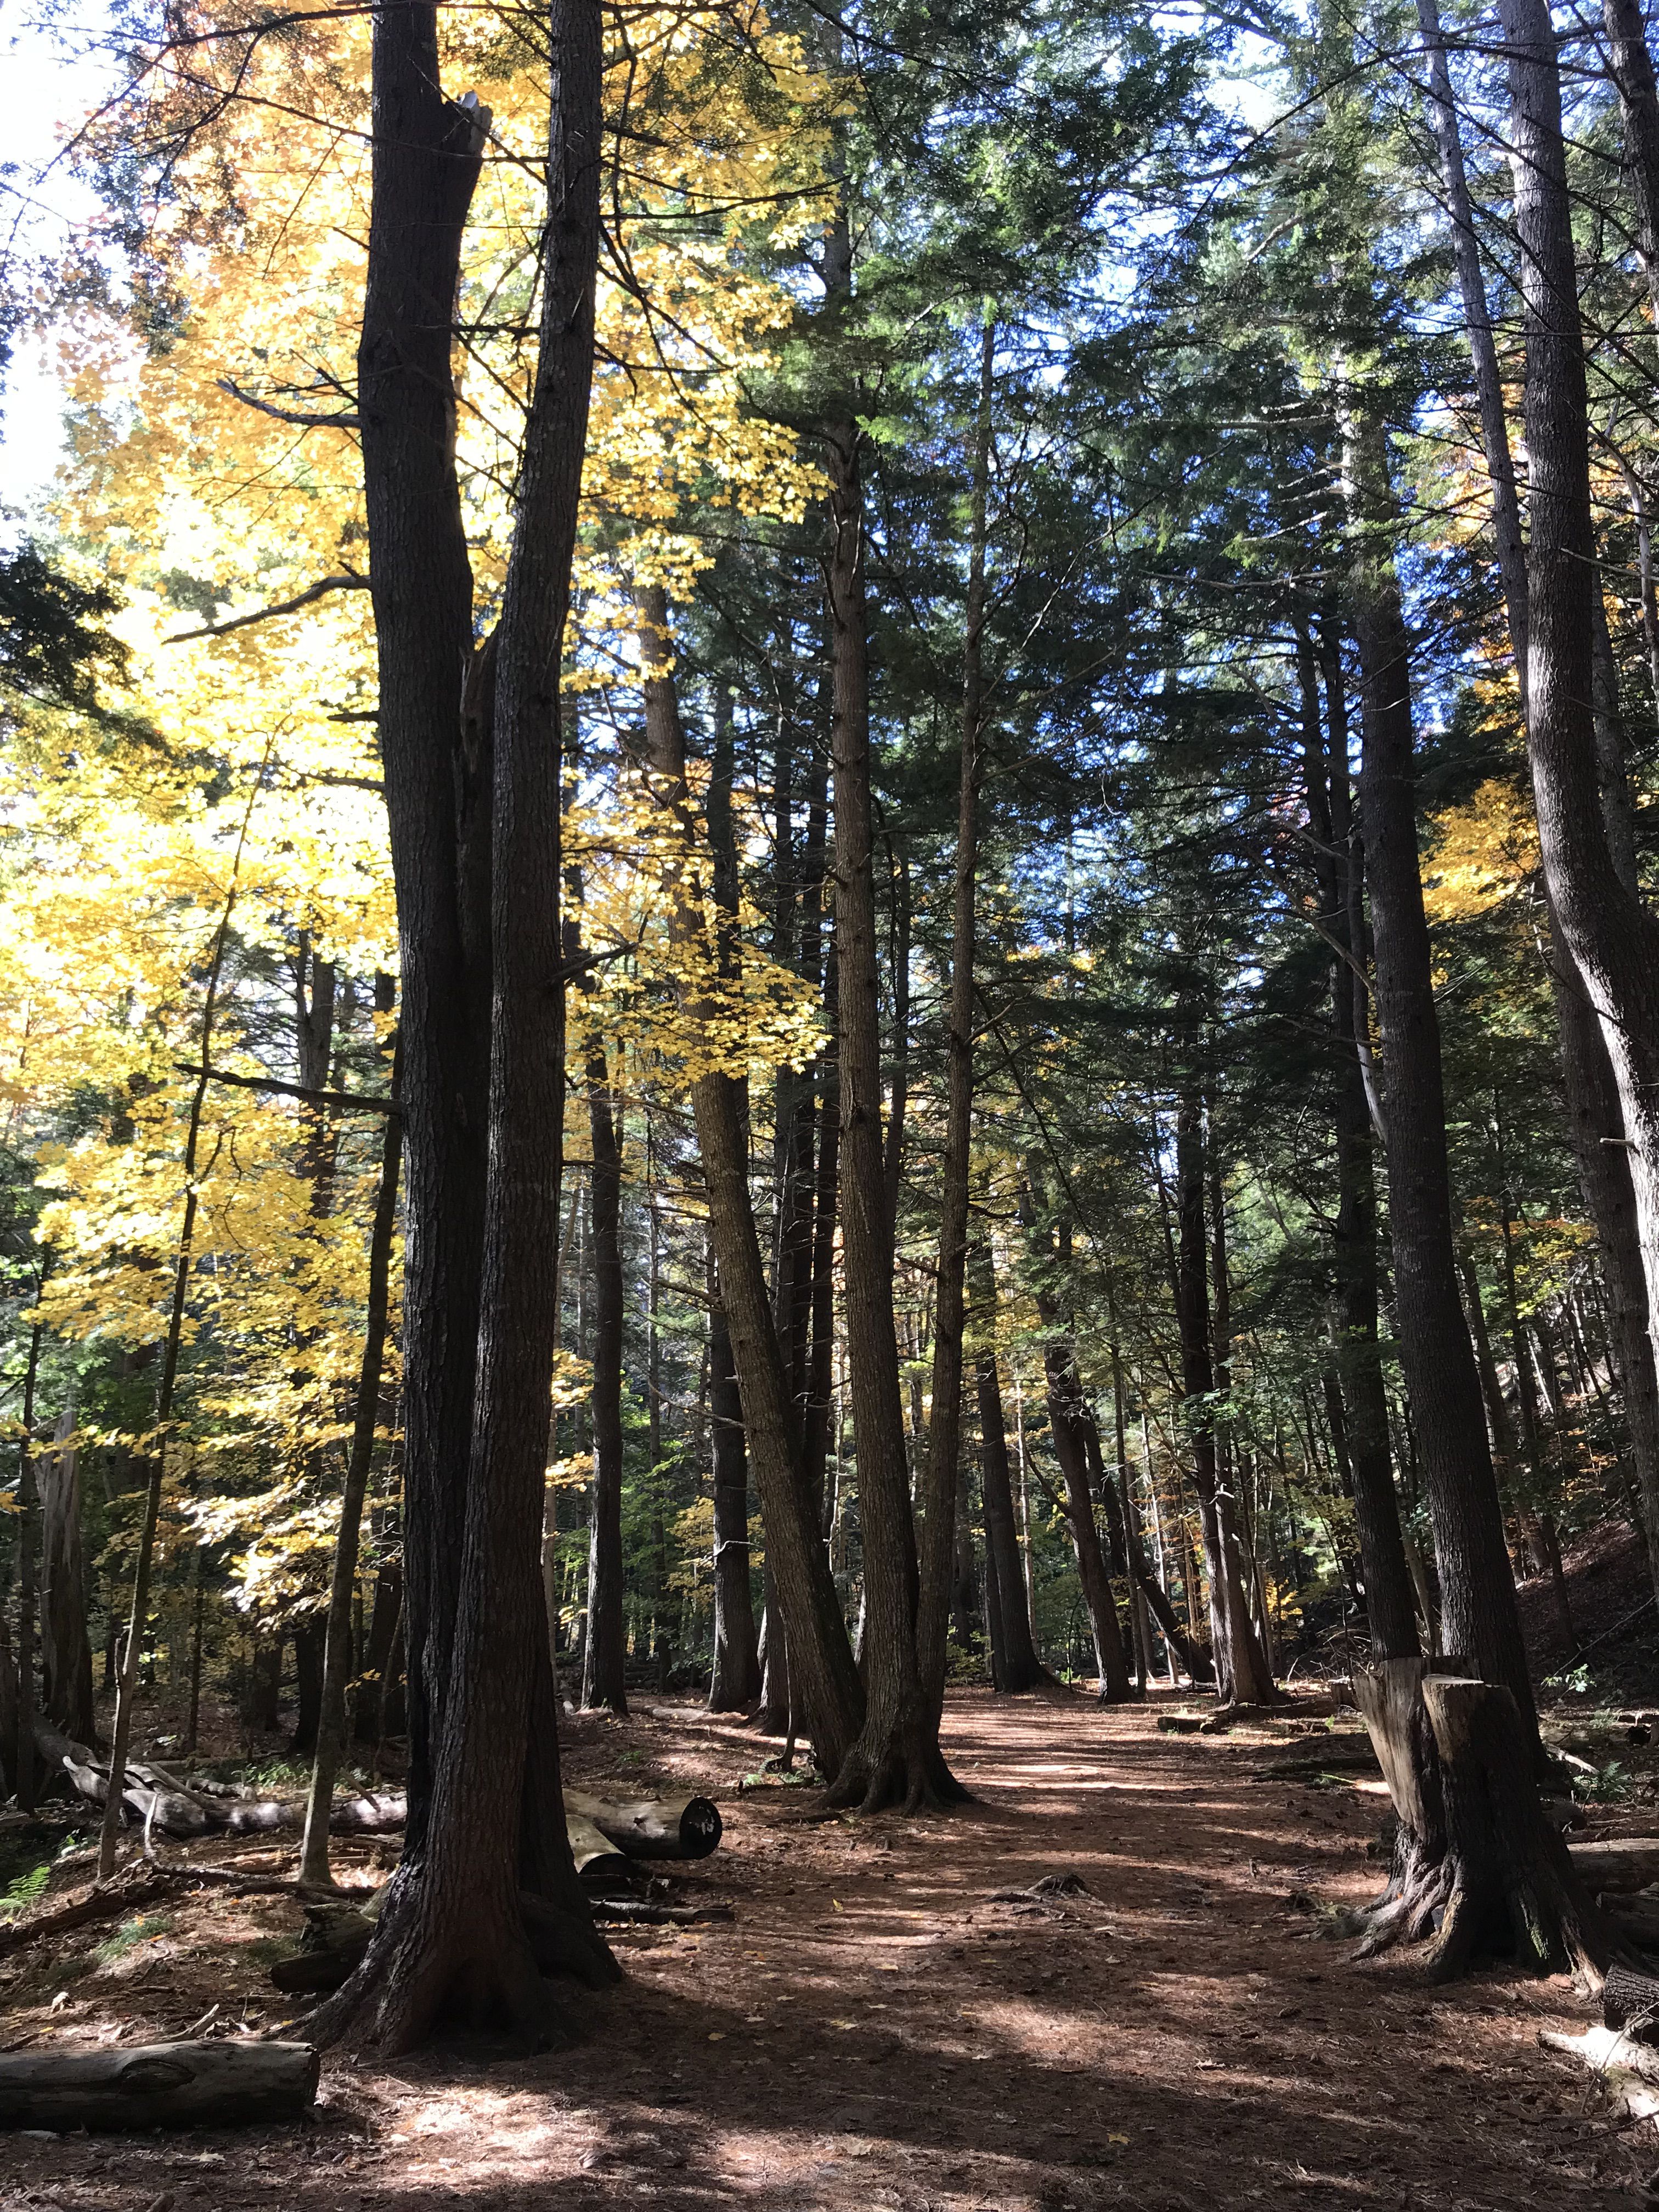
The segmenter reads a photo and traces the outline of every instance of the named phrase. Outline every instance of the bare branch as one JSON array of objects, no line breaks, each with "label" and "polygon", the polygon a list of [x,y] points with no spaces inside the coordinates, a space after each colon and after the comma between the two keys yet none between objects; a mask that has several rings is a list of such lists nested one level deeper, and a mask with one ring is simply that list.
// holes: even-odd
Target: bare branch
[{"label": "bare branch", "polygon": [[331,415],[317,415],[283,407],[244,390],[231,378],[218,379],[216,387],[246,405],[279,421],[303,428],[327,427],[342,429],[355,429],[362,428],[362,418],[356,412],[342,412]]},{"label": "bare branch", "polygon": [[173,643],[227,634],[244,627],[293,613],[334,591],[369,589],[369,579],[351,570],[322,579],[293,598],[263,609],[190,630],[172,634],[163,642]]}]

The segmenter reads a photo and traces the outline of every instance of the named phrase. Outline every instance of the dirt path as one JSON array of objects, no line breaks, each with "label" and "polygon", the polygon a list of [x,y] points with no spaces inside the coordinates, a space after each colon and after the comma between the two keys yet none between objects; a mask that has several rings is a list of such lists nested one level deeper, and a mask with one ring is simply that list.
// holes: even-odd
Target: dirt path
[{"label": "dirt path", "polygon": [[[1253,2203],[1315,2212],[1582,2212],[1644,2202],[1639,2179],[1659,2164],[1659,2136],[1612,2121],[1571,2064],[1538,2048],[1540,2027],[1580,2024],[1567,1984],[1480,1980],[1431,1993],[1404,1959],[1356,1966],[1344,1945],[1322,1940],[1306,1898],[1358,1899],[1377,1886],[1364,1847],[1382,1810],[1376,1795],[1250,1781],[1261,1742],[1159,1735],[1151,1714],[969,1693],[951,1698],[948,1746],[979,1802],[950,1819],[813,1821],[806,1793],[775,1788],[735,1795],[755,1741],[687,1707],[575,1727],[570,1765],[581,1778],[682,1779],[721,1796],[727,1839],[694,1893],[730,1898],[732,1922],[619,1937],[628,1981],[593,2006],[592,2033],[577,2049],[531,2059],[471,2049],[428,2053],[391,2069],[331,2067],[321,2123],[307,2130],[0,2143],[0,2203],[133,2212],[204,2207],[329,2212],[474,2205],[482,2212],[647,2204],[662,2212],[736,2205],[760,2211],[1084,2211],[1208,2212]],[[998,1903],[990,1895],[1065,1870],[1080,1875],[1097,1899]],[[155,2025],[128,2001],[128,2041]]]}]

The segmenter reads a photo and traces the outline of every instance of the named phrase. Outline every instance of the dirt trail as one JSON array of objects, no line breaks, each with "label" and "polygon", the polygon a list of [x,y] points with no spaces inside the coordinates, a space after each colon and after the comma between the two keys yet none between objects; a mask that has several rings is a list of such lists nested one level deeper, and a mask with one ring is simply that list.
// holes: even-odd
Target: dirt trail
[{"label": "dirt trail", "polygon": [[[1567,1984],[1481,1979],[1430,1992],[1405,1958],[1359,1966],[1321,1935],[1309,1899],[1357,1900],[1378,1884],[1364,1849],[1384,1808],[1376,1794],[1250,1781],[1261,1741],[1162,1736],[1147,1711],[1110,1715],[1083,1698],[998,1700],[973,1692],[951,1697],[948,1748],[979,1802],[948,1819],[812,1821],[806,1792],[735,1789],[758,1754],[754,1738],[687,1707],[574,1725],[571,1769],[582,1778],[683,1779],[721,1796],[727,1840],[687,1892],[731,1899],[732,1922],[619,1936],[627,1983],[592,2005],[592,2033],[577,2049],[532,2058],[457,2046],[388,2068],[331,2066],[320,2123],[307,2130],[0,2143],[0,2205],[317,2212],[466,2205],[493,2212],[646,2203],[665,2212],[732,2206],[767,2212],[1143,2208],[1143,2212],[1208,2212],[1252,2203],[1321,2212],[1579,2212],[1641,2203],[1640,2177],[1659,2164],[1659,2136],[1612,2120],[1580,2072],[1537,2045],[1539,2027],[1582,2024]],[[1081,1875],[1094,1898],[993,1902],[1053,1871]],[[129,2002],[117,2008],[131,2041],[155,2026]]]}]

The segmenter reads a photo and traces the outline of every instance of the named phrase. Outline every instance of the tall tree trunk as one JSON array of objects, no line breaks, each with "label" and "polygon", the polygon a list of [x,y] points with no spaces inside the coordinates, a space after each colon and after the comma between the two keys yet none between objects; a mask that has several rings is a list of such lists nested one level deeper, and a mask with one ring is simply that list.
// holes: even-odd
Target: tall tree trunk
[{"label": "tall tree trunk", "polygon": [[[15,1765],[17,1802],[23,1811],[33,1810],[37,1791],[34,1739],[37,1608],[38,1605],[37,1540],[39,1530],[38,1492],[34,1466],[34,1405],[42,1329],[38,1321],[31,1329],[25,1376],[17,1484],[19,1514],[18,1551],[18,1644],[16,1667]],[[118,1800],[120,1790],[112,1787],[109,1796]]]},{"label": "tall tree trunk", "polygon": [[[461,1458],[416,1472],[413,1423],[408,1444],[408,1604],[422,1634],[428,1796],[362,1966],[317,2015],[317,2031],[404,2050],[448,2009],[543,2039],[555,2015],[518,1903],[521,1888],[546,1899],[557,1959],[594,1982],[617,1971],[592,1926],[565,1833],[539,1550],[556,1310],[564,1024],[560,909],[561,743],[557,696],[591,382],[600,167],[601,18],[594,0],[554,0],[550,10],[549,208],[538,349],[517,489],[517,515],[494,650],[459,734],[442,717],[468,659],[451,628],[440,631],[435,702],[415,702],[401,652],[422,666],[434,649],[422,622],[471,626],[470,586],[455,474],[449,340],[462,228],[483,141],[482,118],[441,95],[434,10],[406,0],[375,19],[374,176],[360,382],[380,667],[381,734],[404,954],[411,1284],[433,1304],[424,1315],[406,1356],[408,1403],[437,1381],[447,1426],[455,1389],[469,1399]],[[469,1133],[486,1158],[476,1296],[469,1316],[444,1279],[417,1274],[412,1250],[438,1226],[429,1211],[454,1134],[449,1118],[479,1102],[442,1048],[459,1043],[432,1004],[433,948],[453,975],[463,933],[487,919],[488,943],[466,949],[489,975],[486,1110]],[[455,1552],[444,1573],[455,1598],[442,1705],[432,1711],[434,1522],[443,1522]],[[458,734],[466,768],[458,824],[453,781]],[[441,552],[451,566],[434,601],[429,565]],[[465,1339],[449,1350],[429,1333],[441,1319]],[[434,1442],[430,1407],[422,1417],[422,1451]]]},{"label": "tall tree trunk", "polygon": [[[892,1242],[883,1152],[881,1042],[877,959],[865,553],[867,542],[860,453],[863,433],[850,404],[826,426],[825,456],[830,487],[831,547],[828,563],[834,680],[833,755],[841,1127],[841,1200],[846,1337],[858,1466],[866,1610],[864,1725],[834,1780],[832,1798],[872,1811],[896,1801],[908,1810],[961,1795],[939,1750],[937,1716],[919,1674],[915,1634],[917,1573],[893,1300]],[[838,313],[851,296],[851,260],[844,211],[826,251],[826,289]]]},{"label": "tall tree trunk", "polygon": [[1526,415],[1529,497],[1528,739],[1545,876],[1560,933],[1596,1012],[1617,1083],[1633,1185],[1651,1340],[1659,1346],[1659,923],[1619,873],[1604,820],[1595,723],[1595,544],[1589,489],[1587,394],[1554,30],[1547,0],[1501,0],[1510,80],[1516,226],[1526,336]]},{"label": "tall tree trunk", "polygon": [[1335,1127],[1339,1199],[1333,1242],[1338,1376],[1372,1648],[1380,1657],[1407,1656],[1418,1651],[1412,1583],[1395,1497],[1378,1334],[1377,1227],[1371,1118],[1357,1032],[1370,1017],[1364,982],[1363,902],[1354,881],[1361,865],[1352,821],[1347,717],[1339,641],[1328,635],[1324,667],[1328,744],[1321,733],[1317,688],[1311,664],[1304,668],[1304,741],[1310,825],[1316,849],[1328,856],[1316,866],[1320,897],[1334,950],[1330,972],[1336,1067]]},{"label": "tall tree trunk", "polygon": [[[1561,930],[1553,896],[1546,895],[1551,945],[1549,964],[1559,1036],[1569,1122],[1580,1179],[1605,1258],[1631,1444],[1653,1579],[1659,1590],[1659,1370],[1649,1326],[1649,1286],[1619,1084],[1598,1017]],[[1524,716],[1528,710],[1528,581],[1501,373],[1480,268],[1458,127],[1436,0],[1418,0],[1419,16],[1431,57],[1435,121],[1490,476],[1497,550]],[[1652,196],[1659,188],[1659,104],[1636,0],[1603,0],[1626,118],[1626,139],[1643,216],[1650,284],[1656,280]],[[1637,896],[1633,839],[1612,650],[1598,582],[1591,586],[1593,699],[1601,808],[1613,865],[1627,894]],[[1644,558],[1644,618],[1651,647],[1656,629]],[[1648,533],[1638,486],[1635,487],[1639,540],[1644,548]]]},{"label": "tall tree trunk", "polygon": [[76,1424],[72,1405],[59,1416],[51,1447],[34,1461],[33,1476],[40,1504],[42,1705],[45,1714],[77,1741],[91,1742],[94,1732],[92,1657],[88,1630],[86,1588],[81,1529],[82,1493],[76,1451],[68,1442]]},{"label": "tall tree trunk", "polygon": [[916,1631],[917,1662],[924,1692],[935,1711],[942,1709],[945,1670],[945,1618],[950,1554],[954,1547],[959,1498],[965,1271],[967,1261],[973,1085],[975,920],[979,792],[981,781],[988,487],[989,477],[995,325],[988,314],[982,326],[979,388],[972,453],[969,580],[965,616],[948,1042],[945,1152],[941,1177],[937,1299]]},{"label": "tall tree trunk", "polygon": [[1220,1698],[1228,1705],[1251,1705],[1271,1702],[1274,1689],[1246,1606],[1237,1542],[1226,1497],[1218,1486],[1212,1407],[1215,1381],[1212,1360],[1206,1239],[1205,1152],[1202,1099],[1194,1079],[1183,1091],[1177,1120],[1176,1179],[1178,1316],[1182,1352],[1182,1376],[1209,1595],[1211,1633],[1216,1680]]},{"label": "tall tree trunk", "polygon": [[[1655,314],[1659,317],[1659,89],[1639,0],[1603,0],[1603,20],[1608,40],[1610,70],[1620,96],[1626,169],[1638,213],[1640,255]],[[1512,35],[1525,35],[1518,25]]]},{"label": "tall tree trunk", "polygon": [[[863,1720],[863,1692],[820,1534],[820,1502],[805,1478],[792,1395],[768,1288],[750,1189],[748,1150],[737,1082],[720,1072],[701,1075],[692,1086],[692,1105],[708,1202],[710,1228],[765,1534],[768,1565],[787,1641],[792,1699],[824,1773],[837,1774]],[[687,794],[684,738],[669,659],[672,646],[665,595],[657,586],[639,592],[639,638],[644,675],[646,746],[659,798],[678,817],[683,846],[694,874],[708,865],[707,847]],[[717,964],[690,892],[676,898],[671,922],[690,963],[713,982]],[[707,985],[693,981],[685,994],[689,1012],[705,1010]]]},{"label": "tall tree trunk", "polygon": [[975,1377],[981,1439],[981,1486],[986,1537],[988,1602],[994,1589],[1000,1647],[1000,1690],[1012,1694],[1031,1689],[1048,1677],[1036,1650],[1018,1536],[1005,1419],[994,1340],[996,1299],[994,1265],[989,1246],[976,1244],[973,1256],[973,1321],[979,1342],[975,1358]]},{"label": "tall tree trunk", "polygon": [[1458,1298],[1438,1024],[1416,836],[1414,744],[1407,638],[1392,555],[1393,500],[1380,424],[1352,419],[1346,427],[1347,479],[1358,539],[1352,586],[1364,690],[1363,828],[1376,946],[1376,993],[1384,1050],[1386,1142],[1396,1325],[1436,1538],[1447,1644],[1514,1694],[1523,1727],[1536,1741],[1535,1716],[1474,1356]]},{"label": "tall tree trunk", "polygon": [[[1091,1443],[1098,1462],[1098,1437],[1083,1389],[1073,1339],[1054,1291],[1039,1280],[1035,1291],[1039,1320],[1044,1333],[1043,1356],[1050,1429],[1064,1486],[1067,1521],[1085,1610],[1095,1649],[1097,1677],[1103,1701],[1122,1702],[1131,1695],[1131,1685],[1113,1593],[1096,1519],[1091,1475]],[[1040,1272],[1048,1273],[1057,1258],[1063,1267],[1070,1257],[1069,1225],[1062,1221],[1057,1246],[1053,1231],[1036,1219],[1033,1176],[1022,1194],[1021,1211]]]},{"label": "tall tree trunk", "polygon": [[586,1066],[592,1163],[590,1200],[592,1228],[594,1328],[592,1351],[593,1492],[590,1527],[586,1634],[584,1648],[582,1705],[627,1714],[624,1676],[625,1633],[622,1505],[623,1441],[622,1407],[624,1285],[621,1238],[622,1137],[619,1110],[611,1091],[605,1047],[601,1040],[590,1052]]},{"label": "tall tree trunk", "polygon": [[711,1264],[708,1275],[710,1309],[709,1346],[714,1525],[714,1650],[708,1705],[711,1711],[745,1710],[760,1693],[761,1686],[751,1584],[747,1464],[740,1391],[715,1267]]},{"label": "tall tree trunk", "polygon": [[[331,1881],[328,1849],[329,1818],[334,1785],[344,1749],[347,1684],[352,1671],[352,1611],[357,1581],[361,1526],[380,1415],[386,1342],[389,1328],[391,1264],[402,1152],[402,1115],[395,1110],[386,1115],[369,1255],[366,1328],[326,1619],[319,1723],[299,1873],[302,1887],[327,1887]],[[395,1100],[400,1091],[400,1052],[394,1056],[391,1088]],[[380,1665],[389,1656],[390,1623]]]}]

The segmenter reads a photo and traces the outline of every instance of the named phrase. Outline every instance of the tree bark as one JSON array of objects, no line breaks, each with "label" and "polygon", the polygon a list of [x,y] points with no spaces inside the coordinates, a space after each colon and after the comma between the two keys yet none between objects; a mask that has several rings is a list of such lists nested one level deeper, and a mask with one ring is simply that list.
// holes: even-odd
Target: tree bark
[{"label": "tree bark", "polygon": [[90,1740],[94,1733],[92,1659],[88,1628],[81,1527],[82,1493],[76,1451],[67,1443],[76,1424],[73,1407],[60,1414],[51,1447],[39,1455],[33,1469],[40,1514],[40,1587],[43,1711],[72,1735]]},{"label": "tree bark", "polygon": [[1183,1090],[1177,1118],[1178,1320],[1182,1350],[1182,1377],[1209,1595],[1212,1656],[1218,1691],[1224,1705],[1251,1705],[1272,1702],[1274,1688],[1247,1610],[1229,1501],[1218,1486],[1212,1403],[1216,1386],[1212,1352],[1205,1206],[1206,1187],[1202,1099],[1194,1079]]},{"label": "tree bark", "polygon": [[1639,253],[1656,315],[1659,315],[1659,91],[1639,0],[1603,0],[1603,19],[1609,45],[1610,72],[1619,93],[1625,145],[1626,166],[1638,212]]},{"label": "tree bark", "polygon": [[[1559,1028],[1570,1127],[1581,1182],[1604,1255],[1631,1442],[1652,1577],[1659,1590],[1659,1372],[1649,1328],[1649,1295],[1638,1208],[1618,1081],[1598,1020],[1547,890],[1552,985]],[[1528,581],[1500,367],[1487,304],[1436,0],[1417,0],[1433,73],[1433,108],[1492,495],[1497,550],[1524,716],[1528,710]],[[1626,119],[1626,140],[1644,224],[1644,251],[1650,289],[1659,274],[1653,253],[1659,191],[1659,100],[1636,0],[1604,0],[1604,13]],[[1592,704],[1602,812],[1614,870],[1631,896],[1637,890],[1632,820],[1611,647],[1599,583],[1590,588]],[[1644,621],[1652,646],[1655,627],[1644,561]],[[1637,484],[1638,539],[1646,545],[1646,520]]]},{"label": "tree bark", "polygon": [[[394,1111],[385,1117],[375,1210],[371,1231],[365,1335],[325,1625],[322,1685],[316,1746],[298,1877],[302,1887],[331,1884],[327,1838],[333,1788],[344,1749],[347,1684],[352,1671],[352,1612],[356,1587],[362,1520],[379,1419],[386,1345],[389,1325],[391,1264],[402,1152],[402,1115]],[[400,1050],[394,1057],[391,1082],[394,1099],[401,1091]]]},{"label": "tree bark", "polygon": [[1372,1129],[1356,1025],[1370,1018],[1361,976],[1365,950],[1352,925],[1364,908],[1352,878],[1361,867],[1352,811],[1348,726],[1339,645],[1333,636],[1325,664],[1328,744],[1321,734],[1317,690],[1310,665],[1304,678],[1310,828],[1317,850],[1329,856],[1316,866],[1320,900],[1335,949],[1330,972],[1336,1071],[1335,1126],[1339,1200],[1333,1243],[1337,1369],[1372,1647],[1380,1658],[1410,1656],[1418,1650],[1412,1581],[1406,1557],[1394,1480],[1378,1334],[1377,1227]]},{"label": "tree bark", "polygon": [[1363,830],[1376,944],[1376,994],[1383,1039],[1387,1158],[1396,1324],[1438,1553],[1445,1638],[1474,1662],[1486,1680],[1508,1686],[1535,1742],[1535,1716],[1474,1356],[1458,1297],[1438,1024],[1418,852],[1409,647],[1392,554],[1393,502],[1380,424],[1351,418],[1345,428],[1348,490],[1358,535],[1351,584],[1364,689]]},{"label": "tree bark", "polygon": [[941,1206],[930,1422],[923,1492],[923,1517],[916,1631],[917,1664],[924,1694],[936,1714],[942,1707],[946,1663],[945,1632],[950,1562],[955,1546],[960,1487],[963,1364],[974,1066],[975,905],[983,705],[983,634],[986,609],[986,548],[995,326],[988,313],[982,323],[978,397],[972,453],[969,582],[965,613],[947,1060],[945,1150],[940,1183]]},{"label": "tree bark", "polygon": [[761,1682],[752,1593],[747,1461],[741,1395],[716,1268],[711,1262],[708,1276],[710,1303],[709,1359],[714,1517],[714,1652],[708,1704],[713,1711],[745,1711],[760,1694]]},{"label": "tree bark", "polygon": [[[736,1082],[721,1072],[701,1075],[692,1087],[692,1105],[708,1203],[710,1228],[740,1394],[744,1429],[763,1513],[769,1567],[787,1638],[793,1703],[825,1774],[838,1772],[863,1718],[863,1693],[819,1530],[819,1504],[805,1476],[791,1392],[768,1289],[750,1190],[748,1151]],[[672,646],[665,595],[659,586],[640,590],[638,636],[644,673],[646,748],[660,800],[677,814],[684,854],[693,878],[708,866],[707,849],[687,795],[685,746],[670,655]],[[693,975],[713,976],[716,968],[689,884],[675,895],[672,922]],[[706,1019],[706,985],[694,979],[685,988],[684,1004]]]},{"label": "tree bark", "polygon": [[1649,1336],[1659,1347],[1659,923],[1620,877],[1606,830],[1595,738],[1593,592],[1595,551],[1589,489],[1587,395],[1555,39],[1547,0],[1504,0],[1500,11],[1509,56],[1517,230],[1526,341],[1526,414],[1529,495],[1528,736],[1544,872],[1560,933],[1598,1018],[1619,1090],[1647,1291]]},{"label": "tree bark", "polygon": [[[451,2009],[543,2040],[556,2018],[519,1907],[520,1887],[544,1899],[568,1933],[563,1961],[591,1984],[616,1977],[615,1962],[592,1929],[573,1863],[558,1791],[557,1734],[538,1559],[556,1299],[564,1029],[560,904],[560,670],[589,400],[601,149],[601,19],[594,0],[555,0],[550,10],[549,210],[538,352],[519,472],[517,516],[489,679],[479,683],[460,747],[483,775],[440,807],[439,777],[455,763],[456,732],[410,692],[410,665],[431,650],[417,627],[429,596],[428,521],[440,531],[453,566],[432,613],[471,629],[470,587],[454,466],[449,337],[462,232],[488,119],[443,99],[433,9],[405,0],[375,19],[374,198],[360,375],[370,533],[380,662],[381,732],[403,938],[412,1245],[442,1227],[427,1210],[442,1178],[448,1118],[478,1101],[441,1048],[458,1042],[432,1004],[433,962],[456,960],[459,915],[488,920],[488,1076],[486,1109],[468,1133],[487,1144],[476,1298],[468,1316],[446,1278],[424,1276],[420,1353],[437,1371],[417,1374],[410,1345],[408,1398],[436,1384],[447,1421],[450,1379],[469,1401],[463,1453],[416,1483],[414,1426],[409,1442],[408,1600],[430,1669],[434,1626],[415,1600],[432,1597],[430,1538],[441,1522],[452,1540],[453,1632],[441,1706],[430,1710],[405,1853],[363,1963],[316,2018],[325,2036],[350,2033],[387,2051],[407,2049]],[[418,471],[425,503],[415,514],[386,464]],[[428,1333],[441,1319],[463,1332],[459,1348]],[[436,697],[454,702],[464,653]],[[393,743],[386,717],[389,675],[398,699]],[[424,988],[410,988],[411,951]],[[410,831],[437,840],[411,850]]]},{"label": "tree bark", "polygon": [[[915,1638],[917,1559],[910,1502],[892,1286],[893,1254],[884,1158],[870,752],[868,646],[860,427],[850,406],[826,426],[825,455],[830,485],[831,549],[828,565],[834,678],[833,757],[841,1129],[841,1202],[846,1339],[858,1464],[866,1618],[864,1662],[866,1713],[858,1740],[845,1753],[831,1789],[833,1800],[872,1811],[895,1801],[909,1811],[961,1796],[939,1748],[937,1717],[921,1679]],[[843,219],[827,252],[838,257],[829,289],[840,300],[850,293],[851,266]]]},{"label": "tree bark", "polygon": [[295,2121],[313,2107],[319,2075],[319,2052],[308,2043],[253,2042],[164,2043],[115,2049],[39,2051],[0,2057],[0,2125],[64,2132],[84,2129],[139,2130]]},{"label": "tree bark", "polygon": [[981,1490],[986,1535],[988,1611],[994,1591],[1000,1650],[998,1689],[1012,1694],[1029,1691],[1049,1678],[1036,1651],[1017,1531],[1005,1418],[994,1340],[996,1297],[993,1258],[988,1244],[975,1247],[972,1268],[975,1331],[980,1340],[975,1361],[981,1443]]},{"label": "tree bark", "polygon": [[586,1633],[584,1644],[582,1705],[626,1715],[624,1584],[622,1524],[623,1440],[622,1407],[624,1291],[621,1234],[622,1146],[619,1110],[611,1091],[606,1048],[600,1041],[589,1054],[587,1064],[592,1156],[590,1196],[592,1241],[593,1317],[592,1407],[593,1441],[593,1489],[589,1544]]}]

